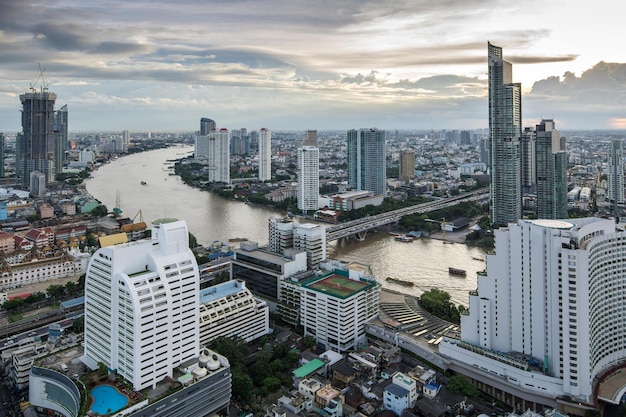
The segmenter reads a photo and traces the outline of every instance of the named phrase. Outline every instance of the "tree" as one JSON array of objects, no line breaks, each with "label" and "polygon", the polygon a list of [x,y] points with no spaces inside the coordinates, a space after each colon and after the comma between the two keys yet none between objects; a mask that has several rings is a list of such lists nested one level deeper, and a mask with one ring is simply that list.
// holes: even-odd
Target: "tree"
[{"label": "tree", "polygon": [[78,291],[78,284],[75,282],[70,281],[65,284],[65,290],[66,294],[73,295],[75,295]]},{"label": "tree", "polygon": [[278,378],[274,377],[266,377],[262,382],[262,389],[268,392],[274,392],[280,388],[281,386],[281,382]]},{"label": "tree", "polygon": [[316,341],[315,337],[308,335],[304,337],[304,344],[306,348],[310,348],[316,345],[317,342]]},{"label": "tree", "polygon": [[210,348],[214,350],[227,358],[232,368],[240,368],[246,361],[250,352],[250,350],[245,340],[239,337],[220,337],[210,342]]},{"label": "tree", "polygon": [[45,294],[42,292],[35,292],[31,294],[25,299],[25,304],[33,304],[43,300],[45,298]]},{"label": "tree", "polygon": [[51,297],[55,299],[59,299],[63,297],[65,294],[65,286],[61,285],[53,284],[48,287],[46,293]]},{"label": "tree", "polygon": [[250,376],[239,370],[232,371],[232,392],[235,397],[238,397],[247,402],[251,397],[253,388],[253,382]]},{"label": "tree", "polygon": [[6,311],[15,311],[21,308],[24,304],[24,300],[20,298],[14,298],[16,299],[6,301],[2,304],[2,308]]},{"label": "tree", "polygon": [[470,382],[465,376],[461,375],[454,375],[448,379],[448,382],[446,386],[450,391],[460,395],[462,395],[472,399],[477,399],[479,395],[478,389],[473,385]]},{"label": "tree", "polygon": [[257,360],[249,369],[251,377],[255,385],[260,386],[262,385],[264,380],[269,377],[273,376],[273,372],[271,366],[267,361]]},{"label": "tree", "polygon": [[107,215],[108,214],[108,210],[106,206],[101,204],[93,209],[94,210],[91,210],[90,214],[95,217],[103,217]]},{"label": "tree", "polygon": [[73,321],[72,326],[72,331],[77,334],[85,332],[84,331],[84,316],[80,316]]},{"label": "tree", "polygon": [[434,288],[422,294],[419,299],[419,304],[427,311],[435,316],[447,321],[458,324],[460,323],[460,316],[459,311],[450,300],[450,294],[437,288]]}]

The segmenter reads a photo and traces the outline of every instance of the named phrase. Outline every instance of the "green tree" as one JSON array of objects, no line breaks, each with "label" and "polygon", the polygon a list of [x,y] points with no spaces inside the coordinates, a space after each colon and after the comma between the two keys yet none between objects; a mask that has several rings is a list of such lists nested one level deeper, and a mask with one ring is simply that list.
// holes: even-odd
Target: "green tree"
[{"label": "green tree", "polygon": [[437,288],[434,288],[422,294],[419,299],[419,303],[424,309],[437,317],[450,322],[458,324],[460,323],[460,316],[459,311],[450,300],[450,294]]},{"label": "green tree", "polygon": [[266,377],[262,382],[262,389],[267,392],[274,392],[279,389],[280,389],[281,385],[281,381],[278,378],[274,377]]},{"label": "green tree", "polygon": [[77,318],[72,322],[72,330],[73,332],[78,334],[83,332],[84,330],[84,316],[81,316]]},{"label": "green tree", "polygon": [[250,376],[240,370],[234,370],[232,373],[232,392],[234,396],[246,401],[250,400],[253,390],[253,382]]},{"label": "green tree", "polygon": [[103,217],[107,215],[108,214],[108,210],[106,206],[101,204],[93,209],[94,210],[91,210],[90,214],[95,217]]},{"label": "green tree", "polygon": [[65,286],[61,285],[53,284],[48,287],[46,293],[51,297],[55,299],[61,299],[65,294]]},{"label": "green tree", "polygon": [[2,305],[2,308],[6,311],[15,311],[21,308],[24,304],[24,300],[20,298],[16,298],[14,299],[5,301]]},{"label": "green tree", "polygon": [[76,295],[78,292],[78,283],[71,281],[70,281],[65,284],[65,290],[66,294],[71,295]]},{"label": "green tree", "polygon": [[35,292],[31,294],[24,300],[26,304],[33,304],[42,300],[45,299],[45,294],[42,292]]},{"label": "green tree", "polygon": [[211,342],[209,345],[212,350],[214,350],[227,358],[232,368],[238,368],[244,365],[250,353],[249,345],[240,337],[219,337]]},{"label": "green tree", "polygon": [[316,345],[317,342],[316,341],[315,337],[308,335],[304,337],[304,344],[306,348],[310,348]]},{"label": "green tree", "polygon": [[273,372],[271,366],[267,361],[258,360],[249,368],[250,372],[250,375],[255,385],[261,386],[264,380],[269,377],[273,376]]},{"label": "green tree", "polygon": [[446,386],[450,391],[460,395],[462,395],[472,399],[477,399],[479,395],[478,389],[473,385],[470,382],[465,376],[461,375],[454,375],[448,379],[448,382]]}]

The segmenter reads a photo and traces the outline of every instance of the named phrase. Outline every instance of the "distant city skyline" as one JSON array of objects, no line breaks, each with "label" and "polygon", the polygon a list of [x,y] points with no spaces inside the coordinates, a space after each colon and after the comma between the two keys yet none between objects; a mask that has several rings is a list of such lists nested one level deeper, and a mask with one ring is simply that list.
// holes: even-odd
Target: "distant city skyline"
[{"label": "distant city skyline", "polygon": [[67,104],[70,117],[69,130],[194,131],[198,119],[207,115],[219,122],[220,127],[283,130],[346,130],[374,126],[381,129],[475,129],[488,127],[485,45],[489,41],[504,48],[504,58],[514,64],[513,79],[523,84],[523,126],[534,126],[544,119],[553,119],[561,130],[626,128],[626,118],[621,97],[626,93],[626,51],[617,44],[626,33],[621,21],[626,5],[618,0],[609,0],[600,7],[590,7],[583,2],[525,0],[522,4],[502,3],[496,0],[431,2],[403,0],[392,2],[346,0],[330,2],[270,0],[263,2],[241,1],[152,1],[89,3],[72,0],[46,2],[33,0],[4,3],[0,20],[0,132],[20,132],[20,95],[30,91],[30,86],[40,89],[38,62],[46,69],[42,77],[50,92],[57,93],[57,107]]}]

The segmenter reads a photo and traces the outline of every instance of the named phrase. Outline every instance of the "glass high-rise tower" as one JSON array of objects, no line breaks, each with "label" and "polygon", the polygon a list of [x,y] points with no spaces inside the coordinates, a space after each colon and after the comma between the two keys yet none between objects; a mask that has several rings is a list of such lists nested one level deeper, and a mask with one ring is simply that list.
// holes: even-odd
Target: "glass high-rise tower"
[{"label": "glass high-rise tower", "polygon": [[512,82],[512,64],[503,60],[501,48],[488,43],[489,124],[490,142],[489,146],[490,194],[490,219],[492,224],[499,225],[515,222],[522,217],[521,170],[521,84]]},{"label": "glass high-rise tower", "polygon": [[567,209],[567,156],[565,144],[565,140],[555,128],[554,120],[542,120],[540,124],[536,126],[536,176],[537,198],[537,216],[541,219],[564,219],[568,218]]},{"label": "glass high-rise tower", "polygon": [[364,190],[384,195],[386,192],[386,131],[374,128],[369,129],[349,130],[347,134],[347,149],[348,181],[349,185],[352,190]]},{"label": "glass high-rise tower", "polygon": [[54,106],[57,96],[53,93],[44,90],[40,91],[33,91],[20,95],[22,106],[22,133],[17,137],[16,146],[16,173],[23,184],[29,186],[31,172],[39,171],[45,174],[47,182],[54,181],[56,172],[55,156],[56,152],[55,142],[55,119]]}]

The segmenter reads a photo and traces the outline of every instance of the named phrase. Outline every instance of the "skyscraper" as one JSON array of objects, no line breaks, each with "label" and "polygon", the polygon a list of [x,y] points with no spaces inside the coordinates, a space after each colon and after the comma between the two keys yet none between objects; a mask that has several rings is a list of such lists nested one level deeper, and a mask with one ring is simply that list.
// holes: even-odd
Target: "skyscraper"
[{"label": "skyscraper", "polygon": [[223,128],[218,131],[213,130],[208,136],[208,154],[207,158],[208,166],[208,181],[213,182],[219,182],[230,183],[230,134],[228,130]]},{"label": "skyscraper", "polygon": [[349,185],[352,190],[363,190],[385,195],[386,191],[386,134],[384,130],[379,130],[375,128],[370,129],[350,130],[347,133],[347,149],[348,181]]},{"label": "skyscraper", "polygon": [[536,175],[537,197],[537,216],[541,219],[567,219],[567,156],[565,144],[565,138],[561,138],[559,133],[555,128],[554,120],[542,120],[540,124],[536,126]]},{"label": "skyscraper", "polygon": [[521,84],[512,82],[512,65],[508,62],[503,60],[501,48],[488,43],[489,124],[490,144],[490,219],[492,224],[499,225],[515,222],[522,217],[521,180]]},{"label": "skyscraper", "polygon": [[68,110],[67,105],[63,105],[60,109],[56,111],[55,118],[55,153],[54,157],[55,163],[55,174],[62,173],[65,156],[68,146]]},{"label": "skyscraper", "polygon": [[313,211],[319,209],[319,149],[315,146],[303,146],[297,149],[297,162],[298,166],[297,173],[297,201],[298,209],[304,212]]},{"label": "skyscraper", "polygon": [[0,179],[3,179],[5,176],[5,165],[4,167],[5,159],[5,141],[3,133],[0,133]]},{"label": "skyscraper", "polygon": [[610,145],[608,161],[609,170],[608,177],[608,184],[607,197],[611,207],[611,211],[615,216],[619,216],[624,210],[625,203],[624,186],[624,152],[622,140],[613,140]]},{"label": "skyscraper", "polygon": [[17,137],[16,146],[16,173],[23,184],[29,186],[30,175],[31,171],[41,171],[46,177],[46,182],[54,181],[56,172],[55,155],[55,123],[54,106],[57,95],[43,89],[38,92],[32,88],[31,92],[20,95],[22,106],[22,133]]},{"label": "skyscraper", "polygon": [[[623,380],[611,380],[611,376],[619,373],[626,358],[626,328],[622,325],[626,306],[626,232],[616,232],[614,220],[592,218],[567,220],[519,220],[495,231],[495,252],[487,256],[486,270],[479,274],[477,290],[470,293],[468,315],[461,315],[461,340],[443,339],[439,352],[459,362],[455,369],[471,371],[472,379],[511,394],[523,396],[541,404],[556,407],[558,399],[566,398],[570,407],[582,404],[592,404],[600,398],[618,405],[623,391]],[[604,381],[610,386],[602,388]]]},{"label": "skyscraper", "polygon": [[95,370],[100,362],[114,370],[132,385],[135,391],[154,386],[167,377],[172,378],[175,367],[199,355],[199,272],[195,258],[189,247],[187,226],[185,222],[168,219],[153,223],[152,239],[100,248],[92,257],[89,263],[85,280],[85,325],[84,337],[85,363]]},{"label": "skyscraper", "polygon": [[263,127],[260,131],[258,139],[258,144],[259,164],[258,171],[259,181],[271,181],[271,131]]},{"label": "skyscraper", "polygon": [[312,146],[317,147],[318,145],[318,139],[317,130],[312,130],[310,129],[306,131],[306,137],[303,143],[303,146]]},{"label": "skyscraper", "polygon": [[399,177],[401,180],[408,181],[415,176],[415,152],[408,149],[404,149],[400,154]]},{"label": "skyscraper", "polygon": [[536,155],[536,130],[530,127],[526,127],[522,133],[521,144],[521,164],[522,186],[522,190],[523,194],[536,193],[536,163],[535,159]]},{"label": "skyscraper", "polygon": [[216,122],[213,120],[209,118],[201,118],[200,125],[200,132],[199,132],[201,136],[208,136],[211,132],[216,130]]}]

